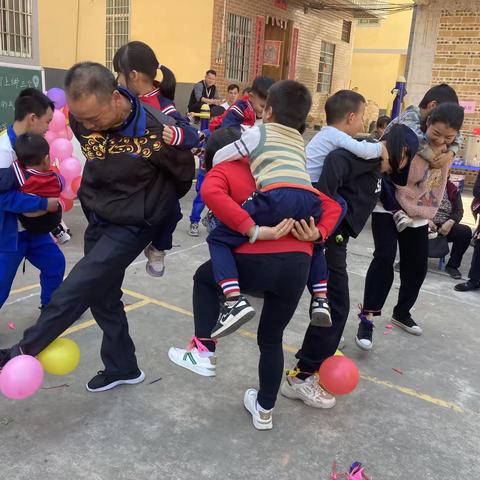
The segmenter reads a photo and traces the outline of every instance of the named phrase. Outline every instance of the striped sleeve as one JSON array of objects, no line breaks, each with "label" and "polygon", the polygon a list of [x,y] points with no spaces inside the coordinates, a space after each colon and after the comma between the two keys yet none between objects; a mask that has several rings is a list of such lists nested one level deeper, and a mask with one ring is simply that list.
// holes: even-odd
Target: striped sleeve
[{"label": "striped sleeve", "polygon": [[237,160],[244,157],[249,157],[252,151],[259,145],[260,139],[260,131],[258,127],[252,127],[244,133],[240,139],[218,150],[214,157],[213,162],[214,166],[224,161],[230,161]]}]

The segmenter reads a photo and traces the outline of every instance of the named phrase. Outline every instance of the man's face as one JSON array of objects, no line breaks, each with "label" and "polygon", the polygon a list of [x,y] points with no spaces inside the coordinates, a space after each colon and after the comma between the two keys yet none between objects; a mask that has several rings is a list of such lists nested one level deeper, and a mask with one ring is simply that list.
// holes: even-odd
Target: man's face
[{"label": "man's face", "polygon": [[70,112],[74,117],[88,129],[94,131],[105,131],[117,126],[120,122],[119,107],[120,109],[120,94],[116,89],[112,94],[110,98],[99,97],[94,94],[83,96],[78,99],[74,100],[67,94],[67,100]]},{"label": "man's face", "polygon": [[249,97],[250,102],[255,113],[257,118],[262,118],[266,103],[266,99],[261,98],[260,96],[255,93],[250,92]]},{"label": "man's face", "polygon": [[31,114],[29,122],[27,126],[27,133],[37,134],[43,136],[44,136],[48,129],[53,116],[53,110],[49,107],[43,115],[39,117],[35,114]]},{"label": "man's face", "polygon": [[214,85],[216,80],[216,76],[214,74],[210,73],[205,76],[205,84],[209,87],[213,86]]},{"label": "man's face", "polygon": [[236,102],[238,98],[239,94],[239,93],[238,89],[235,88],[228,91],[227,100],[229,104],[232,104]]}]

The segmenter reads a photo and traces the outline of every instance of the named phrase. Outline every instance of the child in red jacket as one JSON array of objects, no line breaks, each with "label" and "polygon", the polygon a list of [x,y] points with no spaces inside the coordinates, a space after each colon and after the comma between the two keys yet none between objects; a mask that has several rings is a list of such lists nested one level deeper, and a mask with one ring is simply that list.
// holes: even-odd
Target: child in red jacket
[{"label": "child in red jacket", "polygon": [[[27,133],[18,137],[15,144],[15,149],[18,159],[1,177],[0,192],[18,189],[23,192],[54,200],[58,199],[63,187],[60,176],[50,169],[49,148],[48,143],[43,136]],[[39,212],[19,215],[20,224],[27,230],[33,233],[52,233],[62,244],[61,233],[63,229],[61,225],[62,211],[59,205],[56,212]]]}]

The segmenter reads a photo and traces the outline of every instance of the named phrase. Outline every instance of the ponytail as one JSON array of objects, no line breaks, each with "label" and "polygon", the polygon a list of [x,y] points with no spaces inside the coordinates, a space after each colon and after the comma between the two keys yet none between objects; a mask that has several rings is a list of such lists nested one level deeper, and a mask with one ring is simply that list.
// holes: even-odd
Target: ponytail
[{"label": "ponytail", "polygon": [[159,85],[160,90],[163,96],[169,99],[173,102],[174,101],[176,86],[176,79],[174,73],[170,69],[163,65],[159,65],[158,69],[162,72],[162,76],[163,76],[162,80]]}]

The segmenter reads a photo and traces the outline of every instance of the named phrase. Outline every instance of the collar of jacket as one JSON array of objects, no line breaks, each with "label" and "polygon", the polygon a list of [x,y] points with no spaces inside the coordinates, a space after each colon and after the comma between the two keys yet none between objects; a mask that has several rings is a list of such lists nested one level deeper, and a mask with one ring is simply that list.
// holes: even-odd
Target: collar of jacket
[{"label": "collar of jacket", "polygon": [[145,135],[147,127],[146,124],[146,113],[142,106],[139,98],[125,88],[118,86],[117,90],[129,100],[131,104],[131,111],[128,117],[122,125],[110,131],[112,133],[129,137],[141,137]]}]

